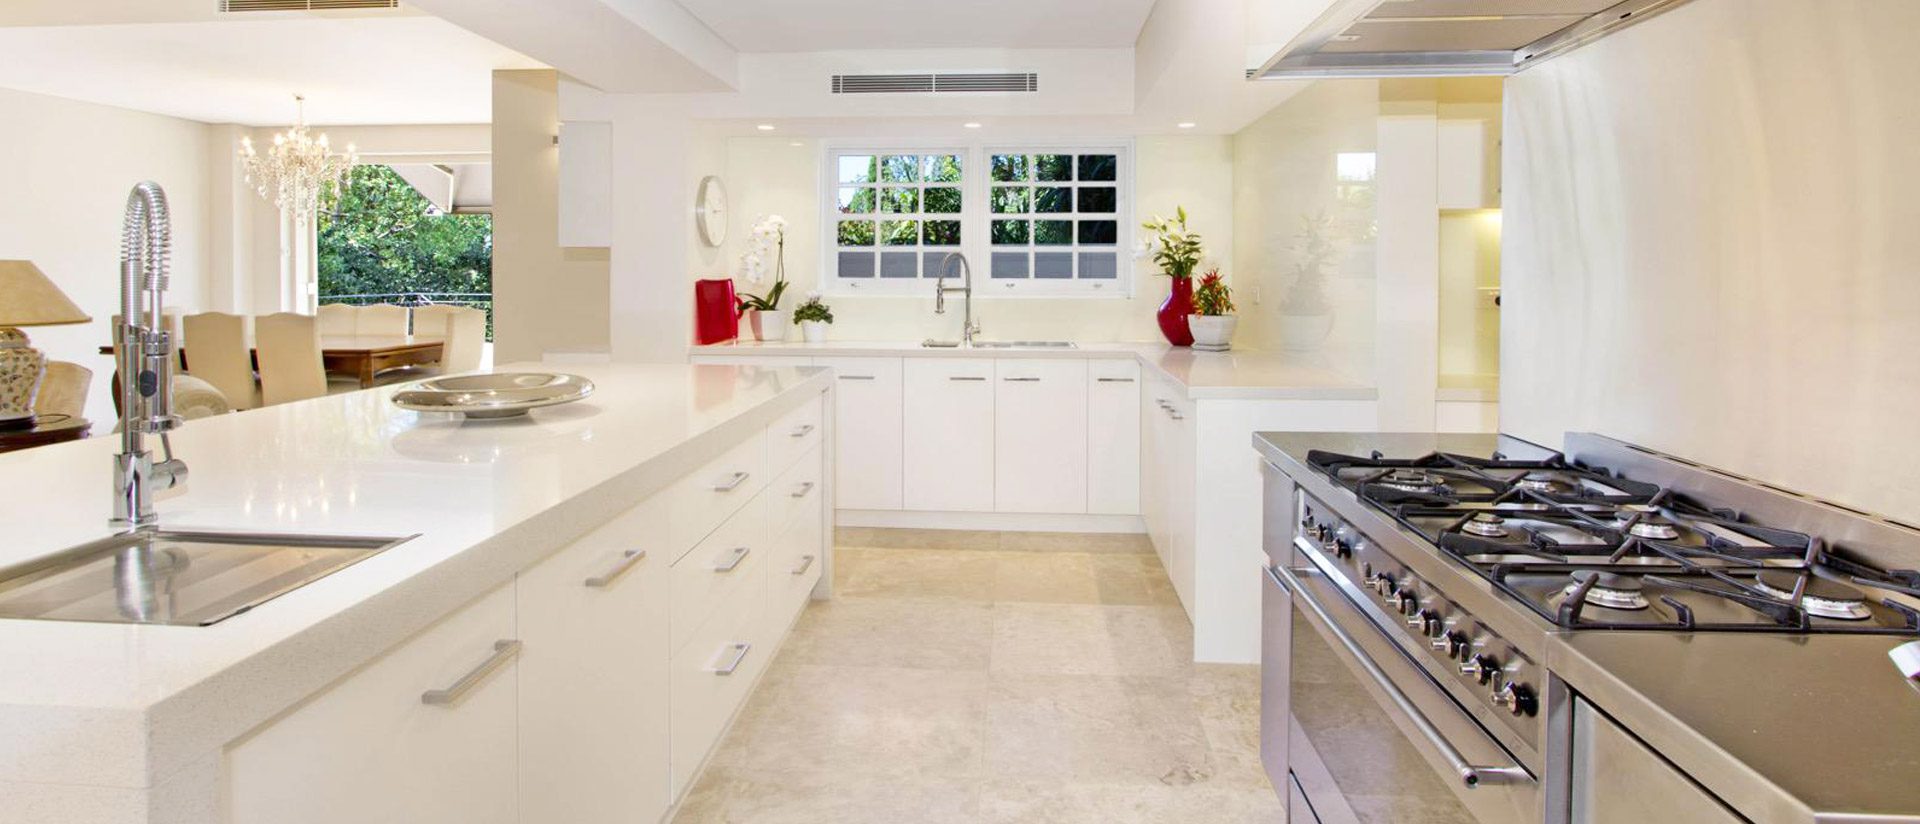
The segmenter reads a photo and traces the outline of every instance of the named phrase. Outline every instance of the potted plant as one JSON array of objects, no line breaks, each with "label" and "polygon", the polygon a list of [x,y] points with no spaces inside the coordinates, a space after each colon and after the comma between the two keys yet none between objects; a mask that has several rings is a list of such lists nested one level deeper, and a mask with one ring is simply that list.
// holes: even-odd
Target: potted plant
[{"label": "potted plant", "polygon": [[826,340],[828,329],[834,320],[830,307],[823,303],[819,292],[809,294],[808,299],[794,311],[793,317],[800,325],[806,343],[821,343]]},{"label": "potted plant", "polygon": [[786,313],[778,307],[788,285],[784,275],[784,233],[787,222],[778,215],[761,216],[755,223],[748,240],[747,250],[741,257],[742,273],[749,283],[757,285],[765,280],[769,267],[769,257],[772,257],[773,284],[761,294],[746,293],[739,301],[739,311],[747,316],[756,341],[780,341],[786,337],[789,323]]},{"label": "potted plant", "polygon": [[1175,346],[1188,346],[1194,341],[1187,319],[1193,312],[1191,278],[1203,255],[1203,246],[1200,236],[1187,227],[1188,216],[1183,207],[1177,207],[1174,218],[1156,217],[1142,225],[1155,235],[1146,247],[1163,274],[1171,279],[1170,294],[1156,313],[1157,322],[1169,343]]},{"label": "potted plant", "polygon": [[1340,259],[1341,251],[1336,240],[1336,228],[1333,218],[1324,212],[1315,212],[1302,216],[1301,228],[1290,248],[1294,258],[1294,278],[1284,292],[1280,307],[1280,339],[1282,349],[1297,351],[1313,350],[1326,339],[1333,325],[1333,308],[1326,292],[1326,271]]},{"label": "potted plant", "polygon": [[1211,351],[1226,351],[1238,322],[1230,290],[1216,267],[1203,276],[1193,295],[1193,315],[1187,320],[1194,339],[1193,348]]}]

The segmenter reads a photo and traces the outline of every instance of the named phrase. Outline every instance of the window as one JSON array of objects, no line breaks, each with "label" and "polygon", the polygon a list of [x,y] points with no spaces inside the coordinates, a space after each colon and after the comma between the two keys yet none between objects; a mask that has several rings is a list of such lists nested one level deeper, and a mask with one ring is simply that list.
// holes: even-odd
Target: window
[{"label": "window", "polygon": [[879,150],[863,148],[833,149],[828,152],[825,237],[827,288],[840,293],[919,294],[929,287],[917,282],[940,277],[946,254],[964,251],[974,268],[977,288],[1013,295],[1106,294],[1126,296],[1132,283],[1129,257],[1131,170],[1125,147],[1062,147],[1042,146]]},{"label": "window", "polygon": [[416,189],[407,174],[432,167],[365,164],[352,168],[344,191],[323,199],[317,219],[318,302],[360,304],[393,303],[406,305],[447,304],[480,308],[488,314],[488,339],[492,337],[492,287],[493,226],[491,214],[469,212],[456,202],[451,214]]}]

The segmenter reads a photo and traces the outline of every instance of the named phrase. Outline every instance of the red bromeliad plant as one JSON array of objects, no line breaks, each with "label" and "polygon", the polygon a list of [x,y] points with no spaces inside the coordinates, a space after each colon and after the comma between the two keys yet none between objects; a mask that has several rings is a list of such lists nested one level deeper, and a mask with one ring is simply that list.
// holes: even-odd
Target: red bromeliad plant
[{"label": "red bromeliad plant", "polygon": [[1206,316],[1218,316],[1232,314],[1236,310],[1231,295],[1231,290],[1224,282],[1222,276],[1217,268],[1211,270],[1204,275],[1194,293],[1193,298],[1194,314]]}]

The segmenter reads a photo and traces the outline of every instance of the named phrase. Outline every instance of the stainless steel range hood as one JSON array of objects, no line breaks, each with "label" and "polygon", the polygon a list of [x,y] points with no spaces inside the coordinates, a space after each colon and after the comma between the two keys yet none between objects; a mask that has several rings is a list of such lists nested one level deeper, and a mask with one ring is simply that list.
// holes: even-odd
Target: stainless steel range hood
[{"label": "stainless steel range hood", "polygon": [[1508,75],[1688,1],[1685,0],[1338,0],[1331,8],[1264,65],[1249,72],[1251,79]]}]

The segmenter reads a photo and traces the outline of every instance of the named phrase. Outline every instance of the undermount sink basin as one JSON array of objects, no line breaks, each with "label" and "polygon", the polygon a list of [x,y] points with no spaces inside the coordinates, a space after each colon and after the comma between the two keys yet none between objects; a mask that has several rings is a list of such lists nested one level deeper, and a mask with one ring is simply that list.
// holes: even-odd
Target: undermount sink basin
[{"label": "undermount sink basin", "polygon": [[[1078,345],[1069,341],[974,341],[969,345],[973,348],[988,349],[1075,349]],[[928,340],[921,343],[924,348],[960,348],[959,342]]]},{"label": "undermount sink basin", "polygon": [[411,539],[407,537],[354,537],[183,530],[140,530],[78,546],[32,562],[0,570],[0,618],[201,626],[217,623]]}]

